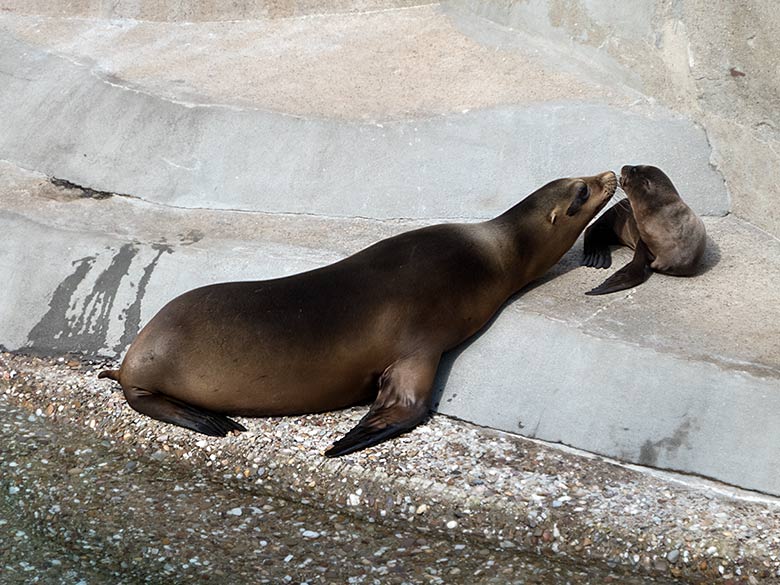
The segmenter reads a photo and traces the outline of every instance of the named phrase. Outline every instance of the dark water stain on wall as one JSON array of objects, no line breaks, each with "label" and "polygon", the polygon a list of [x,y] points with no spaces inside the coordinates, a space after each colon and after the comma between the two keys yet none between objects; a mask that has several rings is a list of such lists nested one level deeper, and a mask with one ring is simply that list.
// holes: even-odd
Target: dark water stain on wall
[{"label": "dark water stain on wall", "polygon": [[115,254],[108,267],[99,274],[95,281],[91,291],[85,298],[80,311],[74,311],[78,299],[74,299],[77,288],[85,280],[95,261],[95,256],[84,258],[73,263],[76,268],[73,274],[63,280],[52,295],[48,311],[29,333],[27,348],[39,353],[96,353],[106,346],[111,312],[123,277],[128,274],[132,262],[139,249],[133,244],[125,244]]},{"label": "dark water stain on wall", "polygon": [[166,252],[171,254],[173,250],[171,246],[160,244],[155,244],[151,247],[156,250],[156,254],[151,262],[145,266],[143,273],[136,290],[136,296],[133,302],[128,308],[123,311],[124,323],[124,331],[119,341],[113,348],[117,355],[121,354],[129,345],[133,340],[140,330],[141,310],[141,303],[145,295],[146,288],[162,254]]},{"label": "dark water stain on wall", "polygon": [[53,294],[49,304],[49,309],[43,317],[33,328],[28,335],[28,342],[27,347],[34,349],[50,348],[55,339],[61,336],[68,326],[67,313],[73,296],[78,286],[86,277],[95,261],[96,256],[90,256],[75,261],[71,264],[76,267],[74,272],[62,281]]},{"label": "dark water stain on wall", "polygon": [[645,441],[640,450],[639,463],[648,466],[656,466],[662,450],[666,451],[667,454],[672,454],[676,452],[683,446],[690,447],[688,443],[689,436],[692,429],[692,420],[686,419],[675,431],[671,436],[662,439],[654,442],[649,440]]}]

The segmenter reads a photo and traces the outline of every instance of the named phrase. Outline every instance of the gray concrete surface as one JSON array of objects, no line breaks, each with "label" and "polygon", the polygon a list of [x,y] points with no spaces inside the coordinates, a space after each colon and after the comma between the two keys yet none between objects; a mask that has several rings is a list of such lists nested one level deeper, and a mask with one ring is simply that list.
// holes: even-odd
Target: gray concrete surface
[{"label": "gray concrete surface", "polygon": [[[439,411],[480,424],[653,466],[696,473],[747,488],[780,495],[780,474],[772,463],[778,451],[771,429],[780,428],[779,304],[774,302],[780,265],[780,244],[736,218],[707,218],[712,241],[706,274],[690,280],[655,275],[637,290],[601,299],[583,295],[609,272],[576,267],[581,249],[578,244],[541,284],[514,299],[478,338],[445,358],[436,386],[441,390]],[[78,191],[59,188],[37,173],[22,172],[6,162],[0,223],[11,244],[0,253],[0,271],[6,284],[0,304],[0,319],[5,325],[0,343],[10,349],[58,355],[68,352],[120,356],[138,330],[170,298],[193,287],[220,280],[273,277],[309,269],[336,260],[380,238],[418,226],[424,222],[335,219],[287,215],[174,209],[126,197],[81,198]],[[753,283],[750,297],[734,295],[734,281]],[[629,259],[629,253],[615,253],[616,266]],[[39,258],[56,258],[61,261],[41,267]]]},{"label": "gray concrete surface", "polygon": [[[780,385],[780,244],[775,236],[728,214],[735,173],[723,175],[710,115],[699,102],[672,100],[682,78],[669,81],[670,93],[658,96],[660,81],[626,62],[636,47],[621,51],[616,40],[634,28],[647,37],[657,30],[642,11],[619,10],[606,33],[596,26],[614,6],[604,2],[589,2],[589,28],[572,39],[579,17],[550,12],[546,3],[503,3],[502,11],[469,1],[367,13],[368,4],[318,7],[344,13],[235,23],[151,23],[24,16],[7,0],[0,18],[0,111],[13,113],[0,117],[0,278],[0,344],[9,349],[58,355],[70,352],[120,356],[140,327],[170,298],[195,286],[221,280],[274,277],[309,269],[338,259],[390,234],[443,219],[475,220],[496,215],[548,180],[637,162],[658,164],[672,176],[686,200],[705,217],[710,239],[706,271],[692,280],[655,275],[637,290],[603,299],[582,295],[610,273],[578,268],[579,243],[543,282],[512,301],[483,335],[448,358],[437,382],[442,391],[440,411],[478,423],[570,445],[634,462],[698,474],[780,496],[780,475],[776,472]],[[61,179],[115,196],[54,186],[48,177]],[[769,182],[764,159],[757,157],[750,173]],[[768,191],[742,186],[761,202]],[[747,173],[744,156],[732,163]],[[619,251],[616,267],[630,258]]]},{"label": "gray concrete surface", "polygon": [[705,129],[713,149],[712,160],[722,174],[734,199],[733,211],[776,236],[780,236],[780,214],[775,203],[780,195],[780,183],[776,179],[780,156],[780,85],[776,82],[780,66],[780,16],[775,3],[768,0],[666,2],[662,0],[575,0],[568,2],[509,0],[505,2],[478,0],[454,0],[445,4],[452,12],[466,16],[456,19],[464,30],[471,28],[475,15],[497,24],[498,32],[479,33],[486,42],[496,41],[503,47],[509,46],[516,32],[543,38],[569,55],[571,60],[581,66],[609,71],[612,79],[691,117]]},{"label": "gray concrete surface", "polygon": [[282,18],[330,13],[366,12],[435,3],[415,0],[233,0],[229,2],[194,0],[79,0],[64,2],[48,0],[0,0],[0,11],[33,15],[73,18],[125,19],[172,22],[224,21],[249,20],[263,18]]},{"label": "gray concrete surface", "polygon": [[[664,167],[699,213],[722,214],[728,210],[728,198],[721,177],[709,166],[710,150],[706,136],[696,125],[666,109],[646,104],[623,106],[569,98],[560,83],[538,93],[533,101],[429,117],[369,123],[269,113],[246,107],[190,103],[152,94],[144,87],[145,76],[137,72],[132,85],[121,80],[122,70],[95,68],[77,52],[64,56],[49,53],[16,39],[12,31],[30,26],[26,19],[4,18],[6,34],[0,46],[0,69],[13,72],[0,87],[0,108],[16,113],[0,125],[0,158],[82,185],[178,206],[349,216],[429,218],[488,217],[552,178],[596,173],[635,160]],[[155,53],[147,53],[149,71],[165,70],[170,63]],[[295,94],[312,91],[304,85],[278,83],[273,90]],[[123,51],[122,42],[105,47],[104,66]],[[313,35],[320,22],[292,22],[287,28],[306,26]],[[354,30],[362,30],[361,16],[348,17]],[[253,95],[254,106],[263,109],[265,94]],[[318,59],[329,59],[327,46],[318,53]],[[170,86],[178,75],[175,69],[168,71]],[[481,79],[474,79],[470,86],[476,92]],[[431,19],[429,8],[418,18]],[[179,69],[189,61],[179,60]]]}]

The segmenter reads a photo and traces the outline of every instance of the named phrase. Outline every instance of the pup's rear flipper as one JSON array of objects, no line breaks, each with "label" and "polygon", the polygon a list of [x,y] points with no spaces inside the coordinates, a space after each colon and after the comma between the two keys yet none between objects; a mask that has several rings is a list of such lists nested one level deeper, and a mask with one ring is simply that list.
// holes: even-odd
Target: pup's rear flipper
[{"label": "pup's rear flipper", "polygon": [[639,285],[646,281],[652,273],[650,265],[653,258],[646,245],[641,239],[636,247],[634,256],[632,260],[622,268],[605,280],[602,284],[588,292],[584,293],[587,295],[599,295],[606,294],[628,289]]},{"label": "pup's rear flipper", "polygon": [[324,453],[325,457],[335,457],[355,452],[401,434],[415,427],[428,415],[431,395],[431,388],[439,361],[440,356],[417,356],[413,355],[397,362],[388,367],[380,378],[377,397],[369,411],[356,426]]},{"label": "pup's rear flipper", "polygon": [[152,418],[186,428],[206,435],[223,437],[232,431],[246,431],[245,427],[223,415],[195,407],[161,394],[134,387],[124,390],[125,397],[129,405],[135,410]]}]

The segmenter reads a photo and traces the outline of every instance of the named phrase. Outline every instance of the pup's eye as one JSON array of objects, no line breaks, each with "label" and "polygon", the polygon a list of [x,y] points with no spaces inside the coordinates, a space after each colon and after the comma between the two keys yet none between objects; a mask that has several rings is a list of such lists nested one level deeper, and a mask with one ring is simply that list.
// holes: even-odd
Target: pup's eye
[{"label": "pup's eye", "polygon": [[581,202],[584,202],[589,198],[590,192],[589,188],[585,183],[579,186],[576,198]]}]

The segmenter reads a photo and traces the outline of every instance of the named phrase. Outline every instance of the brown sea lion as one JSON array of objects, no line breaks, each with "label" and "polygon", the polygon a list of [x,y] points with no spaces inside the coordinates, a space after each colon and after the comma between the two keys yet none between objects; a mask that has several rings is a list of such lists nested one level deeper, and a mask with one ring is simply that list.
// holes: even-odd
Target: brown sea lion
[{"label": "brown sea lion", "polygon": [[592,295],[606,294],[634,287],[646,281],[653,271],[676,276],[691,276],[698,271],[706,247],[706,232],[703,222],[682,200],[672,182],[664,172],[653,166],[623,166],[619,183],[629,198],[616,203],[585,231],[582,265],[599,268],[608,268],[611,264],[610,245],[624,245],[634,249],[634,256],[630,262],[597,287],[585,294]]},{"label": "brown sea lion", "polygon": [[209,435],[219,436],[246,429],[226,416],[292,415],[333,410],[373,400],[370,410],[356,426],[326,452],[326,456],[338,456],[368,447],[412,428],[426,417],[431,406],[432,386],[442,353],[461,343],[482,328],[507,299],[531,281],[543,275],[570,248],[588,223],[615,193],[617,181],[612,171],[591,177],[559,179],[549,183],[495,219],[475,224],[443,224],[410,231],[381,241],[334,264],[297,275],[266,281],[220,283],[192,290],[170,301],[142,330],[128,350],[120,369],[103,371],[100,375],[120,382],[129,405],[140,413]]}]

